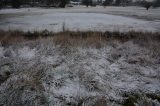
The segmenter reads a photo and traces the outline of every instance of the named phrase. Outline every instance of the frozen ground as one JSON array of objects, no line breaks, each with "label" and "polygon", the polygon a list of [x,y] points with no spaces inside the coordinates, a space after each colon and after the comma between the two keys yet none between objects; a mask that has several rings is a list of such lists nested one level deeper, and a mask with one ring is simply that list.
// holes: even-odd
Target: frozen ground
[{"label": "frozen ground", "polygon": [[[97,39],[93,32],[93,37],[84,39],[89,39],[90,43],[83,41],[83,37],[78,39],[69,39],[65,36],[54,36],[47,38],[40,38],[36,40],[27,40],[18,35],[18,31],[12,35],[9,31],[5,34],[2,30],[0,38],[0,64],[0,106],[78,106],[131,106],[129,103],[136,106],[160,106],[160,53],[159,44],[160,46],[159,38],[152,40],[145,38],[133,40],[131,34],[128,40],[121,38],[122,40],[111,39],[106,42],[101,43],[102,39]],[[142,8],[128,7],[108,7],[105,9],[101,7],[90,8],[80,7],[75,8],[59,9],[49,9],[29,8],[31,9],[0,10],[0,29],[6,30],[9,29],[21,29],[26,31],[29,30],[41,30],[46,29],[57,32],[63,30],[96,30],[100,31],[113,30],[127,31],[131,30],[152,31],[159,31],[160,27],[159,16],[159,9],[152,9],[148,11]],[[61,45],[55,41],[66,42]],[[44,35],[48,33],[44,31]],[[141,32],[136,34],[141,35]],[[82,40],[81,43],[77,41]],[[146,15],[149,18],[145,18]],[[67,41],[67,40],[71,41],[71,43]],[[98,42],[96,46],[94,44]]]},{"label": "frozen ground", "polygon": [[[68,44],[62,45],[58,45],[54,43],[52,38],[46,39],[41,39],[34,41],[28,41],[21,43],[17,43],[12,45],[0,46],[0,77],[1,75],[0,84],[0,105],[15,106],[19,105],[28,106],[40,105],[43,106],[47,105],[52,106],[117,106],[121,106],[126,99],[131,96],[136,95],[141,95],[141,97],[137,97],[135,102],[136,106],[160,106],[160,104],[157,99],[156,95],[160,95],[160,58],[158,54],[151,49],[150,50],[151,44],[150,42],[149,45],[145,46],[140,45],[131,40],[125,42],[121,42],[114,40],[109,41],[105,43],[103,47],[87,46],[75,46]],[[159,43],[153,42],[151,43],[154,44],[158,47]],[[145,95],[151,95],[153,96],[144,96]],[[145,42],[141,42],[142,44]]]},{"label": "frozen ground", "polygon": [[[160,9],[151,9],[147,12],[144,8],[136,7],[109,7],[105,8],[101,7],[93,7],[89,8],[81,7],[73,7],[75,8],[59,9],[42,9],[38,8],[20,9],[10,10],[12,9],[1,10],[0,13],[0,29],[6,30],[11,29],[9,30],[20,29],[25,31],[30,30],[43,30],[45,29],[56,32],[63,30],[64,25],[66,30],[81,30],[79,31],[91,30],[104,31],[108,30],[113,31],[113,30],[126,31],[134,30],[139,31],[157,31],[157,33],[160,29],[160,20],[159,22],[160,16]],[[108,15],[110,14],[115,14],[113,15]],[[122,15],[123,16],[118,16],[118,15]]]}]

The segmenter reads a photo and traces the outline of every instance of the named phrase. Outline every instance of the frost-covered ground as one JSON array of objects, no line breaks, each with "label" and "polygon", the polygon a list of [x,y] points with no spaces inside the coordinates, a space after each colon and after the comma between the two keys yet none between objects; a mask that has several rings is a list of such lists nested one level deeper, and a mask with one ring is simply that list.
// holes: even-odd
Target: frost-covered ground
[{"label": "frost-covered ground", "polygon": [[[136,30],[137,31],[154,31],[159,32],[160,28],[160,9],[151,9],[148,11],[141,7],[109,7],[105,8],[101,7],[92,7],[88,8],[79,6],[81,7],[68,8],[66,9],[56,9],[52,8],[50,9],[34,8],[30,8],[14,9],[16,10],[10,9],[0,10],[0,29],[6,30],[10,29],[11,30],[20,29],[25,31],[30,30],[43,30],[45,29],[56,32],[62,31],[62,30],[65,25],[66,30],[70,30],[74,31],[76,30],[85,31],[89,30],[100,31],[107,31],[105,30],[113,31],[113,30],[125,32],[124,31]],[[122,15],[123,16],[118,16],[118,15]]]},{"label": "frost-covered ground", "polygon": [[[86,46],[82,44],[73,46],[68,43],[60,45],[55,43],[53,38],[49,38],[45,39],[42,38],[35,41],[27,41],[20,43],[16,42],[15,44],[5,45],[2,44],[0,47],[0,82],[1,80],[0,89],[0,105],[9,106],[15,106],[19,105],[28,106],[36,106],[34,105],[43,106],[45,105],[54,106],[118,106],[123,104],[125,100],[133,96],[133,98],[129,101],[130,103],[135,102],[136,106],[160,106],[160,102],[158,102],[160,94],[160,57],[158,53],[153,51],[158,47],[159,43],[155,41],[147,43],[147,45],[143,42],[136,43],[134,40],[128,40],[124,42],[117,40],[110,40],[102,44],[102,46],[94,46],[90,45]],[[155,45],[155,49],[150,46],[154,44]],[[135,95],[139,95],[138,97]],[[126,106],[130,106],[129,104]]]},{"label": "frost-covered ground", "polygon": [[[45,30],[44,32],[27,33],[17,32],[10,34],[13,32],[0,32],[0,106],[71,106],[131,106],[135,103],[135,106],[160,106],[160,58],[159,37],[154,37],[155,35],[159,35],[159,33],[150,33],[134,32],[123,34],[116,32],[111,33],[109,32],[102,33],[92,32],[71,32],[70,36],[68,36],[68,32],[61,32],[56,35]],[[132,30],[139,31],[154,31],[159,32],[160,28],[160,9],[151,9],[147,12],[144,8],[138,7],[109,7],[105,8],[99,7],[93,7],[89,8],[81,7],[73,7],[75,8],[59,9],[26,8],[20,9],[10,9],[0,10],[0,29],[6,30],[10,29],[12,30],[16,29],[25,31],[30,30],[42,30],[47,29],[54,32],[69,30],[79,30],[86,31],[91,30],[104,31],[108,30],[112,31],[116,30],[124,32]],[[53,36],[42,38],[51,34]],[[28,36],[27,40],[24,36]],[[138,35],[139,39],[135,39]],[[39,38],[36,36],[42,36]]]}]

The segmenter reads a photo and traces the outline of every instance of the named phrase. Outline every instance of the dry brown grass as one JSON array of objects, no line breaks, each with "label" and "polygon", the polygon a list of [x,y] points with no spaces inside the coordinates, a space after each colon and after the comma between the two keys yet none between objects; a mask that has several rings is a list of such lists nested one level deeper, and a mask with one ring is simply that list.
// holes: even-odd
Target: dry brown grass
[{"label": "dry brown grass", "polygon": [[4,32],[6,31],[0,31],[0,43],[5,46],[6,45],[16,43],[22,42],[26,41],[23,36],[23,32],[19,31],[10,31]]},{"label": "dry brown grass", "polygon": [[101,47],[101,46],[105,41],[106,43],[106,39],[101,32],[65,32],[67,33],[61,32],[63,33],[57,33],[53,38],[53,42],[54,40],[55,44],[67,45],[76,46],[96,46],[97,48]]},{"label": "dry brown grass", "polygon": [[[138,44],[142,46],[144,46],[155,47],[153,48],[155,51],[159,51],[159,49],[157,49],[157,45],[159,45],[160,37],[160,33],[144,32],[134,32],[134,31],[122,33],[120,32],[98,32],[94,31],[78,32],[68,31],[55,33],[44,30],[45,31],[36,32],[38,31],[32,32],[13,31],[0,31],[0,41],[3,46],[8,45],[27,41],[31,40],[48,39],[58,45],[62,45],[79,46],[94,46],[98,48],[99,48],[108,42],[113,41],[124,42],[131,40],[133,40],[133,42]],[[156,41],[156,45],[155,43]]]}]

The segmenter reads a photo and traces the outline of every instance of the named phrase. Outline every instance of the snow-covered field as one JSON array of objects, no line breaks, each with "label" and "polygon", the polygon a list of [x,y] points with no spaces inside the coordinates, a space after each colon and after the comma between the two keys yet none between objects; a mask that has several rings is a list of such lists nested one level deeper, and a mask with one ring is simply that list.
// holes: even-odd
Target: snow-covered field
[{"label": "snow-covered field", "polygon": [[[141,39],[139,41],[131,39],[121,43],[121,40],[112,40],[112,39],[101,44],[97,43],[97,46],[91,45],[98,42],[98,38],[93,42],[91,44],[85,45],[85,41],[82,40],[82,42],[78,44],[78,41],[74,41],[71,39],[67,39],[64,35],[64,39],[60,37],[54,38],[50,37],[45,39],[46,38],[41,38],[37,40],[21,42],[17,42],[8,45],[3,43],[0,47],[0,74],[1,78],[0,93],[0,105],[15,106],[19,105],[28,106],[42,105],[43,106],[47,105],[52,106],[107,106],[120,106],[124,103],[125,99],[130,100],[130,103],[134,102],[138,106],[160,106],[160,102],[158,102],[160,95],[160,59],[159,42],[150,40],[146,42]],[[56,43],[56,39],[60,41],[67,40],[72,41],[72,43],[66,43],[63,45]],[[88,41],[93,40],[91,37]]]},{"label": "snow-covered field", "polygon": [[[147,12],[144,8],[136,7],[106,7],[108,8],[96,7],[87,8],[83,7],[73,7],[75,8],[59,9],[26,8],[20,9],[10,9],[0,10],[0,92],[0,106],[134,106],[160,106],[160,41],[160,9],[151,9]],[[131,30],[142,31],[142,32],[131,32],[127,33],[111,32],[102,33],[93,31],[108,31],[119,31],[126,32]],[[7,31],[5,32],[1,30],[14,30],[16,29],[26,31],[38,31],[45,30],[42,32],[31,32]],[[149,32],[153,31],[159,33],[143,33],[144,30]],[[87,31],[92,30],[91,32],[77,32],[80,31]],[[58,32],[60,31],[64,31],[60,33],[51,33],[54,32]],[[66,30],[72,30],[76,32],[70,32]]]},{"label": "snow-covered field", "polygon": [[[37,8],[21,9],[17,9],[13,10],[9,9],[1,10],[0,13],[1,18],[0,19],[0,29],[7,30],[13,30],[17,29],[26,31],[31,30],[31,31],[36,30],[44,30],[46,29],[50,31],[57,32],[62,31],[62,30],[65,25],[65,29],[68,30],[76,31],[77,30],[84,31],[88,30],[105,31],[107,30],[112,31],[116,30],[117,31],[128,31],[132,30],[141,31],[154,31],[159,32],[160,28],[160,20],[159,22],[160,17],[158,17],[160,14],[160,9],[152,9],[148,11],[142,8],[132,7],[118,7],[120,8],[112,7],[105,8],[99,7],[86,8],[84,7],[74,7],[76,8],[58,9],[43,9]],[[135,19],[135,14],[137,14],[137,16]],[[108,15],[110,14],[115,14],[113,15]],[[118,16],[118,15],[122,15],[123,16]],[[138,18],[142,18],[143,19],[138,19]],[[129,17],[124,17],[127,16]],[[152,17],[154,16],[155,18]],[[145,20],[148,19],[150,20]]]}]

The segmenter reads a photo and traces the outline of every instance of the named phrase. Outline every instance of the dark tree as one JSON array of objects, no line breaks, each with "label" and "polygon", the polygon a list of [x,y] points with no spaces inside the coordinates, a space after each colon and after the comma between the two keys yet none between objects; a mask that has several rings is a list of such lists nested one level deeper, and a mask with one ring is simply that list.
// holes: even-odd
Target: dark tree
[{"label": "dark tree", "polygon": [[152,6],[152,2],[150,2],[144,1],[143,5],[146,9],[147,10]]},{"label": "dark tree", "polygon": [[128,6],[132,4],[134,2],[131,0],[116,0],[115,3],[116,6]]},{"label": "dark tree", "polygon": [[49,8],[53,3],[53,1],[51,0],[46,0],[46,4]]},{"label": "dark tree", "polygon": [[19,8],[21,5],[21,0],[12,0],[12,8]]},{"label": "dark tree", "polygon": [[0,1],[0,10],[3,6],[3,3],[4,2]]},{"label": "dark tree", "polygon": [[58,5],[62,8],[66,8],[65,7],[68,2],[68,0],[60,0],[60,5]]},{"label": "dark tree", "polygon": [[119,6],[121,2],[121,0],[116,0],[115,3],[116,6]]},{"label": "dark tree", "polygon": [[114,0],[105,0],[103,3],[104,8],[105,7],[111,5],[112,5],[113,1]]},{"label": "dark tree", "polygon": [[160,7],[160,0],[155,0],[153,4],[154,7]]},{"label": "dark tree", "polygon": [[90,5],[92,5],[92,0],[82,0],[82,4],[87,6],[88,7]]},{"label": "dark tree", "polygon": [[65,8],[65,7],[69,0],[45,0],[40,2],[43,4],[47,4],[45,5],[49,7],[52,6],[59,7],[64,8]]}]

